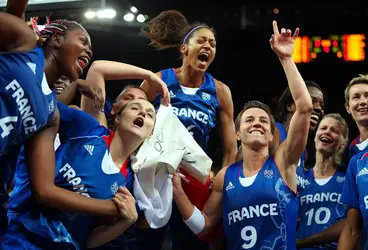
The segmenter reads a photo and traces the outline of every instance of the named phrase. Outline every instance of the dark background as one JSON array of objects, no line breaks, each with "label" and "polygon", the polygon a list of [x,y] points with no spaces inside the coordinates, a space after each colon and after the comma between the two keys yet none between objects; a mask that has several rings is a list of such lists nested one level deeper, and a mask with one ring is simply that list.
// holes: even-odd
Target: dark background
[{"label": "dark background", "polygon": [[[277,57],[271,49],[269,43],[269,39],[272,33],[272,20],[277,20],[280,28],[285,27],[293,29],[300,27],[300,36],[320,36],[328,38],[332,34],[338,35],[360,33],[368,35],[367,26],[368,22],[368,3],[353,1],[343,4],[324,3],[314,4],[299,1],[268,4],[256,4],[234,1],[221,1],[217,2],[204,0],[200,1],[137,0],[125,1],[106,1],[106,6],[113,7],[117,10],[117,16],[112,20],[86,20],[83,15],[86,10],[100,7],[101,1],[88,0],[75,3],[64,3],[29,6],[27,16],[37,15],[41,17],[48,15],[52,12],[51,19],[66,18],[82,22],[91,35],[93,46],[94,60],[102,59],[119,61],[143,67],[155,72],[165,68],[180,66],[178,50],[156,51],[148,45],[149,41],[140,34],[141,23],[128,23],[123,20],[123,16],[132,4],[138,8],[139,12],[147,15],[150,19],[164,10],[173,9],[180,10],[190,22],[197,21],[202,21],[214,27],[217,33],[217,56],[208,71],[216,78],[222,81],[230,87],[233,97],[235,117],[247,100],[257,99],[266,103],[274,108],[277,99],[287,85],[285,76]],[[366,62],[347,62],[337,59],[334,54],[319,55],[318,60],[305,64],[297,64],[304,79],[316,81],[323,89],[328,97],[326,104],[326,113],[333,112],[338,112],[348,120],[351,132],[351,138],[356,138],[357,130],[355,125],[344,109],[344,88],[351,78],[361,73],[368,73],[368,66]],[[209,154],[215,163],[214,167],[221,166],[221,147],[219,135],[215,132],[211,140]],[[124,84],[119,82],[112,82],[108,84],[108,95],[112,98],[119,94]],[[273,13],[275,8],[279,10],[278,14]]]}]

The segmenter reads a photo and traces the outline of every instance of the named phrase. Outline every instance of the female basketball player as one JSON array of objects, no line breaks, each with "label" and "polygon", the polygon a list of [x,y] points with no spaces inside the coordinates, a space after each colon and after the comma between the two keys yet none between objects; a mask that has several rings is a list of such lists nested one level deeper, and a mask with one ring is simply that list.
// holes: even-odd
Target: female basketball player
[{"label": "female basketball player", "polygon": [[[276,110],[276,127],[273,140],[270,146],[271,152],[272,152],[286,139],[289,126],[292,116],[295,111],[295,105],[289,87],[287,87],[282,94],[279,99],[278,104]],[[313,106],[313,114],[311,118],[310,127],[310,133],[313,133],[316,129],[318,124],[322,118],[324,114],[325,101],[324,95],[322,90],[318,84],[312,81],[305,81],[307,87],[310,94],[312,98]],[[307,156],[307,151],[304,151],[298,166],[304,168]],[[237,160],[241,160],[242,152],[240,147],[237,156]]]},{"label": "female basketball player", "polygon": [[[149,21],[143,31],[145,36],[150,39],[151,43],[155,48],[162,49],[173,47],[179,48],[182,61],[181,67],[165,69],[157,73],[167,85],[170,92],[171,103],[174,111],[180,120],[187,128],[193,136],[197,143],[206,151],[211,130],[218,123],[222,140],[223,154],[223,165],[229,165],[235,161],[236,151],[236,140],[234,131],[233,114],[233,104],[230,89],[223,83],[206,72],[216,55],[216,40],[214,30],[208,26],[202,23],[189,24],[183,14],[175,10],[161,12],[161,13]],[[174,204],[172,217],[170,223],[171,231],[174,231],[172,246],[173,249],[192,249],[209,248],[203,242],[198,240],[183,223],[181,217]],[[148,82],[144,81],[141,86],[148,94],[149,100],[155,100],[155,107],[159,106],[161,100],[156,96],[157,92],[148,90]],[[163,237],[154,236],[152,241],[159,241],[159,238],[163,239]],[[203,197],[207,196],[206,192]],[[219,120],[215,120],[218,116]]]},{"label": "female basketball player", "polygon": [[78,23],[64,20],[51,22],[41,33],[45,41],[42,47],[36,46],[36,36],[23,20],[7,13],[0,13],[0,20],[2,24],[0,28],[0,49],[3,53],[0,59],[0,125],[1,142],[0,151],[2,166],[0,172],[2,188],[7,185],[3,185],[11,180],[12,173],[19,150],[15,145],[19,145],[27,139],[32,138],[26,141],[26,153],[33,192],[38,202],[56,207],[61,209],[106,214],[117,215],[118,211],[115,204],[111,201],[99,201],[79,196],[72,192],[54,186],[55,167],[53,145],[58,128],[59,113],[56,107],[56,96],[49,88],[48,83],[52,84],[64,74],[69,80],[75,80],[81,75],[83,70],[88,64],[92,55],[90,37],[84,28]]},{"label": "female basketball player", "polygon": [[368,141],[368,133],[367,118],[363,112],[367,104],[367,97],[362,94],[368,90],[368,75],[359,75],[351,80],[345,90],[345,103],[346,109],[349,115],[351,115],[357,126],[359,130],[359,136],[354,140],[353,140],[349,146],[349,158],[350,158],[362,151],[364,151],[367,145]]},{"label": "female basketball player", "polygon": [[294,101],[296,110],[290,123],[288,137],[277,149],[274,155],[269,154],[269,143],[273,140],[274,121],[269,108],[264,104],[257,101],[252,101],[247,104],[238,116],[235,123],[237,139],[241,141],[244,160],[222,169],[216,176],[212,193],[201,212],[191,204],[182,189],[179,176],[175,173],[174,180],[174,198],[187,225],[196,234],[208,232],[222,217],[228,244],[228,249],[295,249],[296,244],[295,237],[298,203],[296,193],[296,168],[306,144],[312,110],[312,101],[304,82],[297,69],[292,57],[295,40],[299,32],[298,28],[292,37],[291,30],[282,28],[280,34],[275,20],[273,26],[274,33],[270,41],[271,47],[278,56],[285,72]]},{"label": "female basketball player", "polygon": [[[66,143],[61,144],[56,153],[56,168],[55,185],[63,189],[72,191],[83,197],[103,199],[111,199],[121,186],[125,185],[125,176],[120,171],[127,159],[152,132],[155,119],[154,106],[145,100],[134,100],[125,105],[116,117],[116,133],[112,132],[107,136],[83,136],[69,139]],[[124,207],[120,210],[126,220],[120,220],[107,227],[100,227],[92,233],[91,237],[86,239],[87,232],[92,228],[93,217],[87,215],[82,216],[66,213],[44,206],[38,206],[32,195],[29,183],[26,179],[21,185],[16,185],[12,194],[17,199],[11,199],[9,206],[9,227],[3,239],[3,248],[9,247],[34,246],[41,248],[48,247],[66,247],[72,244],[83,248],[87,241],[87,247],[95,247],[110,241],[117,237],[136,220],[137,216],[133,202],[134,212],[130,203],[133,199],[127,190],[114,196],[122,196],[128,203],[125,212]],[[91,117],[91,126],[95,126],[95,129],[100,129],[98,125],[92,125],[95,120]],[[16,177],[21,172],[17,170]],[[124,213],[131,214],[127,217]]]},{"label": "female basketball player", "polygon": [[367,210],[368,206],[367,175],[367,156],[368,149],[367,145],[368,139],[367,127],[368,122],[367,109],[368,98],[367,94],[368,88],[368,79],[367,75],[359,75],[359,77],[354,78],[350,81],[345,90],[345,105],[348,113],[352,116],[358,127],[360,135],[352,144],[350,148],[350,160],[342,195],[341,201],[349,206],[346,224],[339,240],[338,249],[344,250],[355,249],[359,242],[360,238],[362,238],[362,247],[359,249],[368,249],[368,214]]},{"label": "female basketball player", "polygon": [[320,249],[337,249],[337,242],[344,226],[347,211],[347,207],[340,202],[345,177],[345,173],[344,169],[341,165],[342,157],[348,141],[348,126],[345,120],[338,114],[327,114],[321,121],[317,129],[315,138],[316,156],[316,163],[314,167],[304,172],[303,182],[305,183],[305,187],[299,193],[299,224],[297,232],[297,248]]}]

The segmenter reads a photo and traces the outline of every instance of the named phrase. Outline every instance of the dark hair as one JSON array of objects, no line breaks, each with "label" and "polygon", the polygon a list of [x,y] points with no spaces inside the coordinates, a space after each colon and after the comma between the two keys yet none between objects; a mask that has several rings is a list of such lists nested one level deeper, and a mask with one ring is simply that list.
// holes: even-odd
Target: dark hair
[{"label": "dark hair", "polygon": [[[180,12],[176,10],[169,10],[162,12],[157,16],[147,22],[146,26],[142,30],[143,34],[151,41],[149,44],[157,49],[163,49],[175,47],[179,47],[183,44],[187,44],[190,39],[194,34],[193,29],[200,26],[201,27],[211,30],[215,36],[215,31],[207,25],[203,23],[197,23],[189,24],[187,20],[184,15]],[[188,33],[190,35],[187,37]]]},{"label": "dark hair", "polygon": [[72,30],[81,29],[87,32],[83,26],[81,24],[74,21],[66,20],[54,20],[47,24],[46,24],[44,29],[39,32],[38,31],[38,36],[41,38],[45,39],[45,43],[49,42],[48,41],[54,34],[65,35],[68,31]]},{"label": "dark hair", "polygon": [[271,109],[265,104],[259,101],[253,100],[251,101],[246,102],[242,110],[238,115],[236,118],[235,123],[235,130],[238,131],[239,131],[240,127],[241,118],[244,112],[249,109],[254,108],[258,108],[263,110],[268,114],[270,121],[271,131],[272,135],[274,133],[275,125],[275,121],[272,114]]},{"label": "dark hair", "polygon": [[[279,98],[275,114],[276,120],[280,122],[285,122],[287,118],[288,113],[287,108],[288,105],[294,103],[294,101],[289,87],[287,87]],[[325,101],[326,97],[321,88],[316,82],[312,81],[305,81],[306,87],[308,88],[312,88],[312,87],[316,88],[322,92]]]}]

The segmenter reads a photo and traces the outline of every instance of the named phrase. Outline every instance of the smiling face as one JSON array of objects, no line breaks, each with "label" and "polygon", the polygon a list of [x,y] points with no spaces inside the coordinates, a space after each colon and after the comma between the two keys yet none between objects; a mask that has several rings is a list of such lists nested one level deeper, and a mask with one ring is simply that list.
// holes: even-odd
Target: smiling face
[{"label": "smiling face", "polygon": [[145,100],[138,99],[129,102],[124,106],[116,118],[115,121],[117,125],[117,131],[126,132],[136,135],[142,142],[151,135],[153,130],[156,116],[154,107],[151,103]]},{"label": "smiling face", "polygon": [[259,108],[250,108],[245,110],[240,118],[240,122],[238,131],[236,133],[238,141],[239,139],[244,145],[248,145],[251,147],[255,146],[260,147],[268,146],[271,141],[273,137],[271,128],[272,124],[271,120],[268,114],[263,109]]},{"label": "smiling face", "polygon": [[334,155],[340,151],[344,148],[346,144],[347,130],[342,123],[338,120],[332,117],[323,118],[318,127],[314,141],[315,141],[316,152],[320,152],[326,156],[330,156]]},{"label": "smiling face", "polygon": [[54,88],[56,92],[57,95],[59,95],[71,84],[71,80],[70,82],[69,79],[64,76],[63,76],[57,80],[54,84]]},{"label": "smiling face", "polygon": [[359,83],[350,87],[348,94],[348,103],[345,105],[348,113],[352,115],[353,118],[357,124],[368,125],[368,84],[364,83],[361,84]]},{"label": "smiling face", "polygon": [[181,45],[181,51],[183,58],[184,64],[189,64],[193,70],[205,72],[214,59],[216,54],[216,40],[214,34],[210,29],[206,28],[200,28],[194,31],[186,44]]}]

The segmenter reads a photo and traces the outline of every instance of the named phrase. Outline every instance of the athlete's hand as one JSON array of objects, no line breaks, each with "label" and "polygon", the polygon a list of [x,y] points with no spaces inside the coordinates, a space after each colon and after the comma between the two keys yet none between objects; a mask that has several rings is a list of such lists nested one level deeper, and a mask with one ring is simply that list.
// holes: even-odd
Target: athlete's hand
[{"label": "athlete's hand", "polygon": [[94,99],[96,113],[98,114],[103,111],[104,103],[104,99],[102,93],[102,89],[98,86],[88,81],[80,79],[79,80],[78,78],[77,83],[78,88],[82,95],[83,95],[89,98]]},{"label": "athlete's hand", "polygon": [[276,21],[273,21],[273,30],[274,34],[272,36],[270,40],[270,43],[271,47],[278,56],[281,59],[287,57],[291,57],[294,50],[294,45],[295,41],[298,36],[299,32],[299,28],[296,28],[296,29],[293,36],[292,33],[290,29],[281,28],[281,32],[280,34]]},{"label": "athlete's hand", "polygon": [[119,190],[114,196],[113,200],[118,208],[120,213],[121,217],[126,220],[133,224],[137,219],[138,217],[137,210],[136,212],[135,200],[131,193],[125,188],[127,187],[120,187]]},{"label": "athlete's hand", "polygon": [[40,38],[38,35],[36,27],[38,18],[36,17],[33,18],[29,21],[26,22],[29,27],[31,28],[34,33],[37,40],[38,45],[42,45],[45,41],[47,39],[43,38]]},{"label": "athlete's hand", "polygon": [[170,97],[168,89],[166,84],[162,80],[161,78],[152,72],[151,72],[146,80],[149,86],[157,92],[157,94],[161,94],[162,96],[163,101],[162,103],[167,106],[170,104]]},{"label": "athlete's hand", "polygon": [[182,187],[182,183],[181,185],[182,178],[185,178],[185,176],[179,173],[173,173],[173,177],[172,180],[173,184],[173,188],[174,196],[177,195],[182,194],[180,193],[184,192],[183,188]]}]

